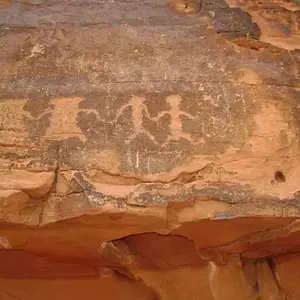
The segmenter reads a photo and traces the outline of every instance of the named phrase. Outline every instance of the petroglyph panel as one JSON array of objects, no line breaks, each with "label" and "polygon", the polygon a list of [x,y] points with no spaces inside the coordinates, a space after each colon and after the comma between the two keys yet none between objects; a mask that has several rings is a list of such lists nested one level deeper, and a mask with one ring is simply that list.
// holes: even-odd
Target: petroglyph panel
[{"label": "petroglyph panel", "polygon": [[[124,170],[136,173],[151,173],[160,172],[172,169],[174,165],[185,163],[195,155],[214,155],[224,152],[230,146],[239,148],[243,147],[247,138],[251,134],[254,124],[252,115],[259,106],[259,102],[264,100],[258,91],[247,87],[247,94],[235,93],[235,87],[230,85],[216,85],[213,89],[208,85],[201,85],[196,92],[169,93],[165,92],[157,93],[142,93],[137,92],[126,95],[122,94],[117,97],[113,92],[108,106],[103,104],[109,96],[100,93],[81,102],[78,117],[78,125],[88,137],[86,146],[91,143],[99,145],[100,148],[104,146],[118,150],[125,159],[121,165]],[[252,99],[254,92],[256,96]]]},{"label": "petroglyph panel", "polygon": [[[286,128],[277,133],[273,130],[263,134],[264,145],[257,129],[263,130],[264,126],[275,128],[267,114],[276,114],[281,123],[294,121],[285,119],[284,107],[278,108],[276,104],[288,92],[281,88],[272,88],[261,85],[250,85],[246,83],[235,84],[200,83],[183,89],[180,85],[169,90],[161,87],[157,92],[142,91],[135,86],[128,86],[124,92],[113,90],[108,92],[105,88],[76,97],[59,97],[44,99],[4,100],[0,101],[2,132],[2,145],[6,145],[5,152],[10,151],[7,146],[24,147],[22,155],[31,147],[38,148],[40,152],[35,154],[52,165],[58,163],[65,169],[98,169],[115,174],[124,174],[141,178],[152,174],[171,173],[176,177],[175,169],[188,167],[197,170],[229,152],[248,151],[259,152],[267,157],[280,148],[292,145],[295,133],[292,128]],[[3,155],[17,161],[21,154],[11,153]],[[224,178],[224,169],[217,168],[216,178]],[[11,129],[6,124],[15,127],[11,135],[3,134]],[[273,107],[273,111],[266,111],[266,107]],[[113,153],[108,158],[104,153]],[[261,118],[266,120],[265,126]]]},{"label": "petroglyph panel", "polygon": [[240,92],[243,86],[239,86],[239,94],[233,85],[214,85],[202,84],[193,91],[179,93],[175,91],[154,93],[135,91],[125,93],[107,92],[94,92],[81,97],[64,97],[48,99],[43,106],[38,108],[36,99],[20,100],[13,101],[7,99],[0,102],[2,130],[13,130],[4,124],[14,127],[14,132],[19,135],[19,144],[32,143],[46,149],[58,147],[57,157],[65,167],[75,168],[79,167],[94,168],[106,166],[104,170],[108,171],[112,164],[104,164],[101,152],[106,151],[116,153],[118,159],[114,168],[116,173],[121,172],[127,172],[141,175],[154,173],[167,172],[171,170],[176,166],[187,164],[197,156],[212,156],[223,153],[230,147],[241,149],[245,146],[245,142],[254,129],[254,123],[253,115],[260,105],[263,99],[259,90],[245,86],[245,93]]}]

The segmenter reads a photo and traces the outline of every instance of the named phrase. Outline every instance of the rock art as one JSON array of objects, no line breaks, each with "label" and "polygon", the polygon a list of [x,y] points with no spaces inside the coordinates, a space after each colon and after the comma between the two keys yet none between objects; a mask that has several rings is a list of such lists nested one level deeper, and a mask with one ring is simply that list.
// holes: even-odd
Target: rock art
[{"label": "rock art", "polygon": [[300,4],[298,0],[194,0],[148,0],[80,1],[0,0],[0,270],[0,300],[77,299],[230,300],[295,300],[300,299],[299,263],[300,241],[300,143]]}]

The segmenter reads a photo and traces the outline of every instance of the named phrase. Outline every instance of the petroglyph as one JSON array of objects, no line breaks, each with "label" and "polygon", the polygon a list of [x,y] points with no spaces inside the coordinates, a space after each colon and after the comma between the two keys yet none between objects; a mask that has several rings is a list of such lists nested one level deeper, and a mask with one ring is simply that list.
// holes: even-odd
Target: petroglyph
[{"label": "petroglyph", "polygon": [[23,108],[27,102],[27,100],[21,100],[17,101],[11,100],[7,100],[0,103],[0,145],[4,145],[8,146],[13,145],[24,145],[23,140],[29,136],[29,132],[26,129],[26,119],[31,117],[30,113],[26,112]]},{"label": "petroglyph", "polygon": [[[3,102],[0,102],[0,131],[6,131],[21,132],[25,131],[24,122],[24,118],[26,113],[23,109],[24,106],[27,102],[27,100],[13,101],[15,100],[7,100]],[[26,116],[30,116],[29,112]]]},{"label": "petroglyph", "polygon": [[172,140],[178,140],[181,138],[185,139],[191,142],[193,142],[193,140],[190,134],[183,131],[182,126],[182,121],[180,117],[182,115],[187,117],[191,119],[195,119],[195,117],[185,112],[180,109],[180,104],[182,100],[182,98],[180,95],[176,94],[177,95],[171,95],[166,98],[166,101],[170,106],[171,107],[169,111],[165,111],[159,114],[158,118],[154,118],[157,120],[157,119],[162,117],[166,114],[170,114],[171,120],[169,127],[170,132],[170,136],[168,137],[167,142],[171,141]]},{"label": "petroglyph", "polygon": [[[62,140],[76,136],[82,141],[86,141],[86,137],[77,124],[78,105],[84,98],[76,97],[78,98],[56,98],[51,100],[49,108],[47,109],[37,117],[33,117],[30,113],[24,109],[29,100],[17,100],[19,101],[7,100],[0,103],[0,142],[7,143],[16,143],[16,137],[22,138],[31,136],[27,128],[28,121],[33,121],[37,122],[36,126],[39,126],[39,120],[49,114],[50,124],[45,133],[41,138],[53,140]],[[97,114],[97,111],[91,110],[87,110],[96,114]],[[7,136],[7,132],[11,132],[11,134]],[[8,138],[13,141],[8,142]]]},{"label": "petroglyph", "polygon": [[182,115],[194,120],[195,117],[181,110],[180,109],[180,104],[183,98],[177,94],[175,95],[171,95],[166,98],[166,102],[170,105],[170,109],[162,112],[156,117],[151,117],[149,113],[148,109],[144,102],[147,100],[144,97],[132,96],[131,100],[121,108],[118,112],[116,118],[112,121],[116,123],[118,119],[123,113],[126,108],[130,107],[132,111],[133,132],[128,138],[128,140],[132,140],[140,134],[144,133],[155,143],[157,144],[157,142],[151,133],[144,128],[142,124],[144,115],[152,121],[158,122],[162,117],[166,115],[170,115],[170,121],[169,128],[170,134],[167,140],[164,145],[173,140],[178,140],[181,138],[185,139],[191,142],[194,142],[190,134],[183,131],[182,126],[182,121],[180,117]]},{"label": "petroglyph", "polygon": [[146,99],[144,97],[132,96],[128,103],[121,107],[117,114],[116,118],[115,118],[114,122],[116,122],[123,113],[126,108],[130,107],[132,111],[133,133],[128,137],[128,141],[132,140],[140,134],[144,133],[145,134],[155,143],[157,143],[151,133],[144,129],[142,125],[143,119],[143,113],[145,113],[147,117],[151,119],[148,109],[144,102],[145,102]]},{"label": "petroglyph", "polygon": [[[18,132],[23,136],[31,136],[27,129],[28,121],[39,122],[44,116],[48,116],[49,120],[49,124],[41,138],[51,140],[64,140],[71,137],[78,137],[82,142],[86,142],[87,138],[85,134],[78,125],[78,113],[83,112],[95,114],[96,119],[104,123],[114,125],[118,124],[120,118],[128,107],[131,111],[130,114],[132,125],[131,133],[125,138],[128,142],[134,139],[139,135],[144,134],[157,145],[158,142],[150,131],[143,127],[144,116],[153,122],[158,122],[166,115],[170,115],[170,120],[167,128],[169,136],[162,145],[165,145],[172,140],[184,139],[194,143],[191,134],[183,131],[181,116],[184,116],[190,119],[196,119],[192,115],[180,109],[180,105],[182,98],[179,94],[167,96],[165,100],[171,108],[164,111],[152,118],[145,103],[146,98],[140,96],[132,95],[129,101],[118,110],[114,119],[109,121],[102,118],[97,110],[87,108],[83,109],[79,109],[79,104],[85,99],[81,97],[67,98],[55,98],[50,101],[49,107],[36,117],[32,116],[30,112],[23,110],[29,100],[25,100],[13,101],[7,100],[0,103],[0,109],[1,113],[0,120],[0,131],[6,131],[10,130],[14,132]],[[10,124],[8,129],[5,124]],[[39,126],[37,122],[36,126]]]},{"label": "petroglyph", "polygon": [[162,144],[165,145],[172,140],[186,139],[192,143],[195,143],[191,135],[183,130],[181,116],[185,116],[192,120],[196,117],[180,109],[180,105],[182,98],[179,94],[169,96],[165,99],[171,108],[162,112],[155,117],[152,118],[145,103],[146,98],[140,96],[132,95],[129,101],[118,110],[114,119],[110,121],[102,119],[96,110],[92,109],[78,109],[78,104],[83,100],[82,98],[64,99],[55,99],[50,102],[56,107],[52,110],[51,124],[47,131],[47,136],[57,139],[63,139],[75,135],[79,137],[84,141],[86,140],[83,132],[77,127],[77,116],[78,112],[88,112],[95,114],[96,118],[102,122],[109,124],[117,124],[120,118],[124,113],[127,108],[131,108],[132,133],[127,138],[128,142],[134,139],[140,134],[144,134],[156,144],[158,144],[151,132],[143,127],[143,120],[144,116],[154,122],[158,122],[163,116],[168,115],[170,116],[169,132],[170,132],[168,139]]},{"label": "petroglyph", "polygon": [[63,140],[72,137],[76,136],[83,141],[87,141],[85,136],[78,126],[77,123],[78,105],[84,99],[79,97],[77,98],[59,98],[51,100],[52,108],[51,109],[50,126],[47,128],[45,138],[56,140]]}]

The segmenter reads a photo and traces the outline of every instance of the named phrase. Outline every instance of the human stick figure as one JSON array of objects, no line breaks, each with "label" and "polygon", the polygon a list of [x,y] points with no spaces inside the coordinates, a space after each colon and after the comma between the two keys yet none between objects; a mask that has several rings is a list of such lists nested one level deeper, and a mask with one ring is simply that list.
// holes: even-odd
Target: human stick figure
[{"label": "human stick figure", "polygon": [[170,105],[170,109],[162,112],[156,117],[151,120],[153,120],[157,121],[167,114],[170,115],[170,124],[169,126],[170,134],[167,140],[167,142],[171,141],[172,140],[178,140],[181,138],[185,139],[191,142],[193,141],[193,140],[190,134],[183,131],[182,126],[182,121],[180,118],[181,114],[189,118],[190,119],[195,119],[195,117],[190,114],[185,112],[180,109],[180,104],[182,100],[182,97],[178,94],[174,94],[172,95],[171,95],[166,98],[166,102]]},{"label": "human stick figure", "polygon": [[118,111],[116,117],[113,121],[117,121],[122,114],[123,114],[125,109],[129,107],[131,108],[131,114],[133,126],[133,133],[129,135],[128,140],[131,140],[138,136],[138,135],[143,133],[147,135],[156,145],[157,143],[152,134],[142,126],[144,113],[149,119],[153,120],[151,119],[148,109],[144,102],[147,100],[143,97],[135,96],[133,95],[127,104],[123,105]]}]

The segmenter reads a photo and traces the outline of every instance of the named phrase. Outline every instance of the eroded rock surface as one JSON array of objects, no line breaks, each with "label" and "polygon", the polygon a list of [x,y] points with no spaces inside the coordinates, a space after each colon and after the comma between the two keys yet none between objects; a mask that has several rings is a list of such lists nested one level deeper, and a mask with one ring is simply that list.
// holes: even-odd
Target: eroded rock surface
[{"label": "eroded rock surface", "polygon": [[299,276],[298,272],[300,244],[299,200],[300,156],[299,152],[300,106],[300,1],[275,0],[249,1],[238,0],[166,1],[161,0],[67,1],[8,0],[0,2],[0,220],[0,300],[65,299],[201,299],[205,300],[260,299],[300,300]]}]

